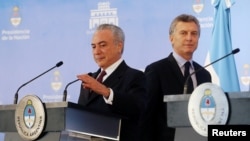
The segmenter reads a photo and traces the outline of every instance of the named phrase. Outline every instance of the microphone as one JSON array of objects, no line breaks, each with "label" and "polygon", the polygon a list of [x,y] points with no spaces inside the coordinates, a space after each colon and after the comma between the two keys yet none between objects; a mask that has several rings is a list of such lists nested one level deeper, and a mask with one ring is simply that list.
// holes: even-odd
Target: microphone
[{"label": "microphone", "polygon": [[66,101],[67,97],[67,90],[68,86],[80,80],[78,79],[75,80],[67,84],[64,90],[63,97],[63,101]]},{"label": "microphone", "polygon": [[53,67],[41,74],[27,82],[23,84],[17,89],[14,99],[14,104],[17,104],[18,98],[18,93],[20,89],[34,80],[48,72],[53,69],[57,67],[59,67],[64,63],[61,61],[59,62]]},{"label": "microphone", "polygon": [[[67,90],[68,86],[80,80],[81,79],[77,79],[73,81],[68,83],[65,88],[64,90],[63,97],[63,101],[66,101],[67,97]],[[90,73],[88,73],[89,76],[93,76],[92,75],[91,71]]]},{"label": "microphone", "polygon": [[232,52],[218,59],[203,67],[197,70],[196,70],[189,75],[185,81],[184,86],[183,94],[187,94],[188,82],[188,81],[192,75],[200,71],[213,64],[229,56],[230,55],[238,53],[240,50],[239,48],[232,50]]}]

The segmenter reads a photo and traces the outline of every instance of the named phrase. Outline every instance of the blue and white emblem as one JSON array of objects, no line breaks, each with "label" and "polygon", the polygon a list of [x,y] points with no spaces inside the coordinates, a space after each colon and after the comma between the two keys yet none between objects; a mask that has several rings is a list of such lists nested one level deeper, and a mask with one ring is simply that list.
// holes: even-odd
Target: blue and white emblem
[{"label": "blue and white emblem", "polygon": [[45,111],[44,106],[41,100],[37,96],[33,95],[26,95],[26,96],[22,98],[18,104],[16,105],[15,118],[15,124],[19,135],[25,140],[31,141],[32,140],[36,140],[42,133],[44,129],[45,123]]},{"label": "blue and white emblem", "polygon": [[227,97],[223,90],[218,86],[212,83],[204,83],[195,88],[189,99],[188,106],[188,115],[191,125],[195,131],[199,134],[203,136],[207,136],[208,134],[208,125],[222,125],[226,123],[228,118],[229,112],[229,106]]},{"label": "blue and white emblem", "polygon": [[32,104],[32,101],[29,99],[27,102],[27,104],[24,110],[24,122],[27,128],[32,128],[35,122],[36,117],[36,113],[35,109]]},{"label": "blue and white emblem", "polygon": [[200,107],[200,111],[201,115],[204,120],[204,121],[208,122],[212,120],[214,118],[216,109],[216,104],[214,99],[212,95],[211,96],[211,91],[210,89],[206,89],[204,92],[204,95],[201,100]]}]

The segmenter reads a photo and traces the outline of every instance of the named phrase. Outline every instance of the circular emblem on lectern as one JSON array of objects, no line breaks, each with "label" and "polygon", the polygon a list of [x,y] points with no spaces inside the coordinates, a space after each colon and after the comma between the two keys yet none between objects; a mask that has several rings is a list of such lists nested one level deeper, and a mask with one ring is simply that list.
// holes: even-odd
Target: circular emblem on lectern
[{"label": "circular emblem on lectern", "polygon": [[15,123],[18,133],[23,139],[28,140],[35,140],[40,136],[43,131],[45,123],[45,112],[43,104],[39,98],[37,96],[33,95],[28,95],[23,98],[20,101],[17,105],[15,113]]},{"label": "circular emblem on lectern", "polygon": [[228,100],[226,95],[220,87],[214,84],[210,83],[205,83],[200,85],[193,91],[193,92],[190,97],[188,104],[188,112],[189,120],[192,126],[197,133],[203,136],[207,136],[208,134],[208,125],[222,125],[226,123],[228,118],[229,112],[229,107]]}]

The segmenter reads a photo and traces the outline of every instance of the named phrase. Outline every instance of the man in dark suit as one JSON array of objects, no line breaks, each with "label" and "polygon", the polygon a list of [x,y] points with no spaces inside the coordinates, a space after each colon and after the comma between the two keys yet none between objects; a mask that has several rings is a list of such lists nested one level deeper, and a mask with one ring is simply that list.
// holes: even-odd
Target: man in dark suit
[{"label": "man in dark suit", "polygon": [[[146,77],[147,81],[148,95],[148,105],[147,109],[144,114],[143,118],[143,123],[148,125],[144,129],[143,135],[145,135],[144,141],[148,140],[151,141],[174,141],[175,129],[167,126],[166,113],[166,105],[163,101],[164,95],[169,95],[182,94],[184,86],[185,81],[184,74],[184,64],[188,61],[192,64],[188,71],[191,73],[201,68],[199,64],[192,60],[193,54],[197,48],[200,35],[200,26],[198,20],[194,16],[190,15],[183,14],[176,17],[171,24],[169,32],[169,38],[171,42],[173,50],[168,57],[157,61],[147,66],[145,70]],[[206,69],[202,69],[190,77],[193,82],[192,87],[196,87],[201,84],[205,82],[211,82],[211,75]]]},{"label": "man in dark suit", "polygon": [[[145,76],[143,72],[135,69],[128,66],[122,58],[122,53],[123,53],[125,37],[124,33],[120,27],[110,24],[101,24],[96,30],[93,36],[91,45],[94,59],[100,68],[95,72],[91,74],[82,74],[77,76],[82,82],[78,103],[90,109],[101,112],[119,115],[122,118],[120,136],[120,141],[138,141],[140,136],[139,135],[140,128],[139,121],[142,112],[145,108],[145,103],[146,89],[145,85],[146,81]],[[104,71],[106,73],[100,83],[99,76],[99,75]]]}]

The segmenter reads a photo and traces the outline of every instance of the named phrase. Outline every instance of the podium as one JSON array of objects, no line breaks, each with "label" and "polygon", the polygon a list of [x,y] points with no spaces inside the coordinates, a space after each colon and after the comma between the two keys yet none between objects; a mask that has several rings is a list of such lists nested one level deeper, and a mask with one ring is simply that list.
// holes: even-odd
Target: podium
[{"label": "podium", "polygon": [[[120,136],[120,132],[121,120],[118,116],[101,113],[84,108],[77,104],[70,102],[52,102],[50,103],[44,103],[46,118],[45,126],[42,135],[36,140],[41,141],[86,141],[91,139],[92,137],[118,141]],[[16,103],[11,105],[0,105],[0,132],[5,133],[5,141],[25,141],[19,135],[16,128],[15,121],[15,115]]]},{"label": "podium", "polygon": [[[166,102],[167,108],[167,120],[168,126],[176,128],[176,136],[175,141],[179,141],[183,140],[188,141],[207,141],[207,137],[202,136],[195,132],[192,127],[189,120],[188,113],[188,104],[190,96],[189,94],[185,94],[181,95],[168,95],[164,96],[164,102]],[[228,98],[229,108],[229,114],[228,118],[227,125],[250,125],[250,112],[249,114],[250,108],[250,92],[233,92],[231,93],[224,93],[226,94]]]}]

